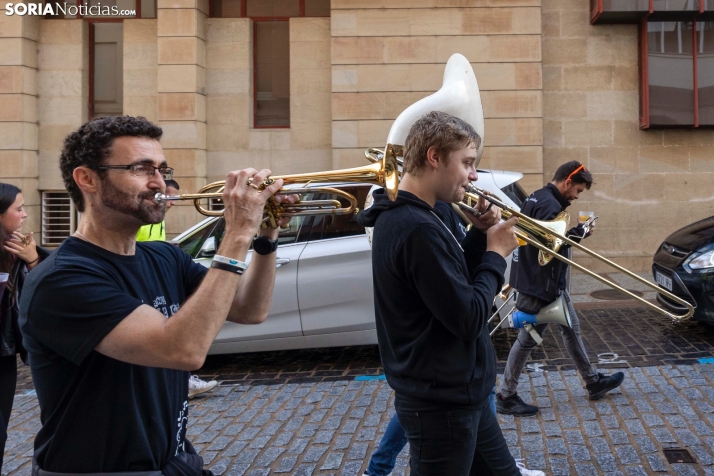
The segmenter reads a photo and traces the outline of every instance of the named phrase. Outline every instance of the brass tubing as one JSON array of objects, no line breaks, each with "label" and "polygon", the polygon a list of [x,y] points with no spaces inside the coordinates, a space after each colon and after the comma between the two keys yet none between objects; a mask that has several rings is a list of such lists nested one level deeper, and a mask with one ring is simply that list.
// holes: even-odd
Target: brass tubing
[{"label": "brass tubing", "polygon": [[[686,308],[687,312],[683,315],[674,314],[630,292],[612,281],[602,277],[571,260],[551,250],[527,234],[517,230],[516,236],[529,244],[584,273],[640,302],[662,314],[670,318],[676,323],[690,318],[694,312],[694,308],[690,303],[668,291],[656,286],[645,279],[563,235],[557,234],[548,229],[542,229],[542,226],[531,218],[511,208],[493,195],[487,194],[472,185],[466,192],[481,197],[502,209],[502,215],[507,219],[513,216],[519,217],[519,222],[515,227],[523,229],[523,225],[520,221],[525,221],[529,225],[540,229],[546,233],[554,235],[564,243],[584,252],[594,258],[605,263]],[[529,233],[528,229],[524,230]]]}]

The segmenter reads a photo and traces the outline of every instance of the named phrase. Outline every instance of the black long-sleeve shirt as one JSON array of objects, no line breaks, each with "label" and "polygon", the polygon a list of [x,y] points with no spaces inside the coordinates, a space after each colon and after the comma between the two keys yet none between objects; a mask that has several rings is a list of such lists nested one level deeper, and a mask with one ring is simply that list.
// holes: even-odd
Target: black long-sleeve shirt
[{"label": "black long-sleeve shirt", "polygon": [[425,401],[465,405],[479,404],[487,398],[495,383],[495,355],[486,324],[489,317],[493,299],[503,285],[506,262],[499,254],[486,251],[486,236],[475,229],[470,230],[461,245],[434,209],[411,193],[400,191],[396,201],[391,203],[381,189],[374,193],[374,205],[359,216],[361,225],[374,227],[372,250],[376,324],[381,357],[389,383],[398,394]]}]

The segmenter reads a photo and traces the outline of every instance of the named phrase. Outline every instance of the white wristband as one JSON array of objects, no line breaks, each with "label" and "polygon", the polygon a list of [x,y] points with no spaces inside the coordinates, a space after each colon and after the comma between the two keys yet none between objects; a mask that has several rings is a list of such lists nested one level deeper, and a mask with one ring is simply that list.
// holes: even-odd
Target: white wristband
[{"label": "white wristband", "polygon": [[236,259],[230,258],[220,255],[215,255],[213,259],[215,261],[229,265],[234,267],[241,268],[244,272],[248,268],[248,264],[242,261]]}]

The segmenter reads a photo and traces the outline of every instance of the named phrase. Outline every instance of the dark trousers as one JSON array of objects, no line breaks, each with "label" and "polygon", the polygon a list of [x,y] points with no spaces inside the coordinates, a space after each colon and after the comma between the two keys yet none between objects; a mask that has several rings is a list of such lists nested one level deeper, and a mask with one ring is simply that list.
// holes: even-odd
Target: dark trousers
[{"label": "dark trousers", "polygon": [[520,472],[508,448],[494,413],[490,410],[488,399],[484,400],[482,405],[467,407],[420,402],[396,396],[395,405],[400,422],[410,443],[410,467],[412,476],[482,476],[486,475],[509,476],[520,476]]},{"label": "dark trousers", "polygon": [[16,355],[4,356],[0,357],[0,470],[2,467],[4,450],[7,437],[7,430],[16,387],[17,375],[17,364]]}]

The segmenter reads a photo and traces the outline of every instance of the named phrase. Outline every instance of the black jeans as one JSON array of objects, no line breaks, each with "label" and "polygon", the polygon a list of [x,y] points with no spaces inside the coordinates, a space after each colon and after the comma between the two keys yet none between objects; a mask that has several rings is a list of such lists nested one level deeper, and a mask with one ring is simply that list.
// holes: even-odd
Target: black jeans
[{"label": "black jeans", "polygon": [[7,437],[7,430],[16,387],[17,373],[17,364],[16,355],[4,356],[0,357],[0,468],[2,468],[4,450]]},{"label": "black jeans", "polygon": [[400,422],[410,443],[410,467],[412,476],[481,476],[485,475],[508,476],[520,476],[520,472],[508,448],[494,413],[490,410],[488,398],[479,405],[468,407],[430,403],[401,398],[398,394],[395,399],[395,405]]}]

